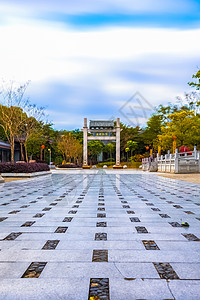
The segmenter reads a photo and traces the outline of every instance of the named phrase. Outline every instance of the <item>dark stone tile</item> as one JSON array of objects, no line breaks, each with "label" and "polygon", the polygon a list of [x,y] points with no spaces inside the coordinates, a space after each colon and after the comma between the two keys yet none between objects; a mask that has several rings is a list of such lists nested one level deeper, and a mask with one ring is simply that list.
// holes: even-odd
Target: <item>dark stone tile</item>
[{"label": "dark stone tile", "polygon": [[32,262],[25,272],[22,276],[21,278],[38,278],[43,270],[47,263],[48,262]]},{"label": "dark stone tile", "polygon": [[178,205],[173,205],[173,207],[178,208],[176,209],[183,208],[182,206]]},{"label": "dark stone tile", "polygon": [[23,233],[19,232],[14,233],[16,232],[14,232],[12,233],[11,233],[2,240],[14,240]]},{"label": "dark stone tile", "polygon": [[15,214],[21,211],[19,210],[15,210],[8,213],[11,214]]},{"label": "dark stone tile", "polygon": [[163,218],[169,218],[171,217],[166,214],[158,214]]},{"label": "dark stone tile", "polygon": [[106,213],[97,213],[97,218],[105,218],[106,217]]},{"label": "dark stone tile", "polygon": [[93,250],[93,255],[92,262],[108,262],[108,250]]},{"label": "dark stone tile", "polygon": [[92,278],[90,279],[89,294],[88,299],[91,300],[110,300],[109,291],[109,279],[107,278]]},{"label": "dark stone tile", "polygon": [[42,213],[38,213],[32,217],[36,218],[40,218],[44,216],[46,214]]},{"label": "dark stone tile", "polygon": [[95,233],[95,240],[99,241],[102,240],[107,241],[107,233]]},{"label": "dark stone tile", "polygon": [[62,222],[71,222],[73,218],[74,217],[65,217]]},{"label": "dark stone tile", "polygon": [[154,242],[156,241],[150,240],[142,240],[143,244],[144,245],[146,250],[160,250],[156,243]]},{"label": "dark stone tile", "polygon": [[71,210],[67,213],[70,214],[76,214],[78,212],[75,210]]},{"label": "dark stone tile", "polygon": [[132,222],[140,222],[140,219],[137,217],[131,217],[130,220]]},{"label": "dark stone tile", "polygon": [[147,229],[143,226],[137,226],[135,227],[137,231],[137,233],[148,233]]},{"label": "dark stone tile", "polygon": [[176,273],[172,267],[169,263],[154,263],[156,262],[153,263],[161,279],[168,279],[172,280],[175,279],[179,279],[178,275]]},{"label": "dark stone tile", "polygon": [[107,222],[97,222],[96,225],[96,227],[107,227]]},{"label": "dark stone tile", "polygon": [[36,222],[34,221],[29,221],[25,222],[22,226],[21,224],[21,227],[30,227]]},{"label": "dark stone tile", "polygon": [[180,224],[177,222],[169,222],[169,224],[173,227],[182,227],[181,224]]},{"label": "dark stone tile", "polygon": [[190,234],[182,233],[183,236],[190,241],[200,241],[200,239],[196,236],[194,234],[188,233]]},{"label": "dark stone tile", "polygon": [[42,250],[51,250],[55,249],[60,241],[61,240],[48,240],[42,248]]}]

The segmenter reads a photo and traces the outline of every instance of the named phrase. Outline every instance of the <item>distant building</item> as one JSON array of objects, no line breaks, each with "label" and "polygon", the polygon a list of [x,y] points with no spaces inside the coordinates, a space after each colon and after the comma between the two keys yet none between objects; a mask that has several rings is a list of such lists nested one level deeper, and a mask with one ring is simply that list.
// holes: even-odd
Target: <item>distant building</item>
[{"label": "distant building", "polygon": [[[89,123],[89,127],[88,132],[94,136],[101,138],[102,136],[102,142],[106,145],[111,142],[110,138],[107,139],[109,140],[106,140],[106,137],[111,137],[112,135],[113,137],[114,127],[114,121],[110,120],[90,120]],[[104,159],[108,157],[102,152],[97,156],[97,161],[99,162],[104,160]]]},{"label": "distant building", "polygon": [[[104,137],[108,136],[112,136],[113,128],[114,130],[114,121],[95,120],[90,120],[89,123],[89,128],[88,132],[89,132],[94,136],[100,136]],[[105,139],[103,140],[104,144],[106,144],[110,142],[108,138],[107,142]],[[109,131],[110,129],[110,133]]]},{"label": "distant building", "polygon": [[[1,140],[0,141],[0,162],[10,162],[11,160],[11,148],[10,144],[5,142]],[[14,159],[15,161],[19,161],[21,159],[20,146],[20,145],[17,141],[15,144],[15,148]]]}]

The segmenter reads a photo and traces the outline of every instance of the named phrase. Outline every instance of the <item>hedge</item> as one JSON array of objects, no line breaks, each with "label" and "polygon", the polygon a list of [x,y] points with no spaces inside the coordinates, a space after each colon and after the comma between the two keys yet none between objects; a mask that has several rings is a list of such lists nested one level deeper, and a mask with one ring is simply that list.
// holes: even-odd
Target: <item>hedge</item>
[{"label": "hedge", "polygon": [[35,172],[48,171],[50,170],[48,165],[45,163],[0,163],[0,173],[31,173]]},{"label": "hedge", "polygon": [[72,164],[68,163],[70,164],[66,163],[68,164],[61,164],[56,167],[61,168],[78,168],[82,166],[77,165],[70,163]]}]

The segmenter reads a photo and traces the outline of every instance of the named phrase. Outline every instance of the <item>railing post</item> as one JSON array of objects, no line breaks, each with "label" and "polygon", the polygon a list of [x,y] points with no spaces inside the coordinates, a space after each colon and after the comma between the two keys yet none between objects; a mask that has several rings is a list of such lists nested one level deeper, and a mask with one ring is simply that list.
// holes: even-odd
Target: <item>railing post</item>
[{"label": "railing post", "polygon": [[165,173],[166,171],[167,163],[167,159],[168,155],[166,153],[165,156]]},{"label": "railing post", "polygon": [[197,150],[195,145],[194,148],[194,158],[197,159]]},{"label": "railing post", "polygon": [[178,149],[176,149],[175,152],[175,158],[178,158]]},{"label": "railing post", "polygon": [[177,173],[179,172],[179,164],[178,153],[178,149],[176,149],[175,152],[175,168],[174,172]]}]

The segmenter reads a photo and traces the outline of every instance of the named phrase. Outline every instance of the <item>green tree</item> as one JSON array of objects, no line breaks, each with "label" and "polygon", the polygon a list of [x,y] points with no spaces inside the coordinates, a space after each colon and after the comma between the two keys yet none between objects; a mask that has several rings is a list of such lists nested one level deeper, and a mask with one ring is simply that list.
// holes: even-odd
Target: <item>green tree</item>
[{"label": "green tree", "polygon": [[137,149],[138,143],[134,141],[130,140],[128,141],[127,142],[127,146],[130,150],[131,154],[131,157],[133,155],[133,151],[135,151]]},{"label": "green tree", "polygon": [[112,161],[112,155],[114,151],[115,147],[112,143],[108,143],[105,147],[105,151],[109,153],[110,158]]},{"label": "green tree", "polygon": [[172,137],[175,136],[177,137],[177,145],[178,147],[182,145],[193,146],[196,144],[199,144],[200,140],[200,117],[195,115],[194,111],[179,111],[181,112],[174,113],[168,116],[170,121],[168,122],[166,127],[162,127],[162,145],[165,150],[172,148]]},{"label": "green tree", "polygon": [[198,79],[197,80],[197,82],[193,82],[192,80],[192,82],[188,82],[189,86],[194,87],[198,90],[200,89],[200,70],[198,70],[197,73],[192,76],[192,78]]},{"label": "green tree", "polygon": [[97,140],[91,140],[93,141],[89,141],[88,144],[88,153],[91,157],[97,161],[97,155],[101,153],[102,152],[104,148],[104,144],[101,141]]}]

